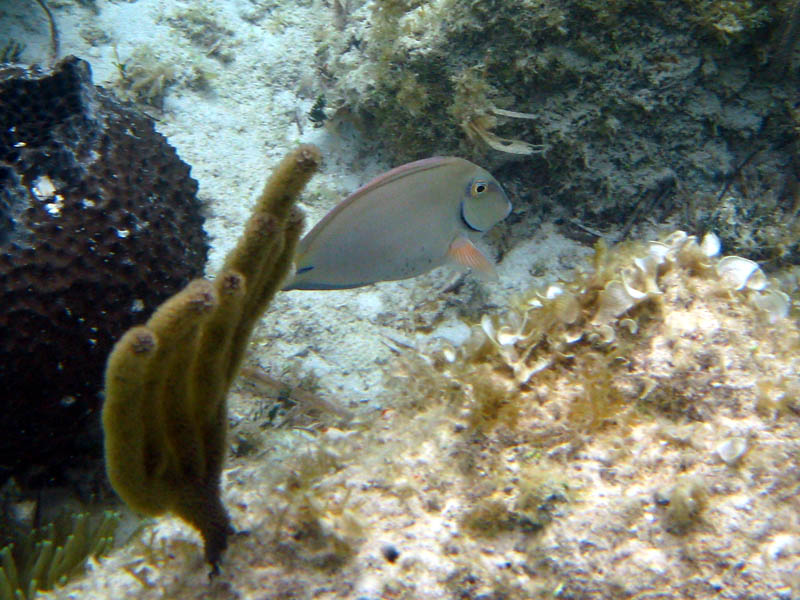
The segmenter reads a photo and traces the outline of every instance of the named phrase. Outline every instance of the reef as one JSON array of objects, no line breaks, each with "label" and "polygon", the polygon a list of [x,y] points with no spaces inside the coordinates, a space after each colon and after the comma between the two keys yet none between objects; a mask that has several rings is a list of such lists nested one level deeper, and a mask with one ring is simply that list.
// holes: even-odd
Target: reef
[{"label": "reef", "polygon": [[798,180],[796,119],[797,57],[797,2],[790,0],[755,2],[572,0],[544,1],[395,0],[383,2],[334,2],[318,34],[319,91],[327,99],[329,124],[348,122],[397,163],[426,156],[457,154],[487,166],[524,200],[516,208],[534,214],[543,207],[565,221],[565,232],[572,232],[571,219],[621,239],[638,223],[651,218],[692,230],[714,230],[730,251],[775,264],[798,263]]},{"label": "reef", "polygon": [[188,167],[155,128],[152,119],[120,103],[102,89],[93,85],[89,63],[69,56],[50,71],[9,66],[0,69],[0,367],[2,422],[0,431],[0,480],[9,474],[45,468],[45,478],[56,472],[53,468],[84,454],[100,455],[98,412],[105,360],[115,340],[130,326],[147,318],[154,308],[203,271],[208,247],[195,182]]},{"label": "reef", "polygon": [[[797,322],[800,276],[796,268],[769,278],[755,263],[737,256],[719,256],[719,240],[712,234],[699,239],[678,232],[647,243],[597,244],[593,260],[548,286],[522,291],[507,305],[471,323],[471,335],[461,344],[436,340],[415,348],[396,345],[396,360],[387,369],[387,389],[378,408],[362,410],[346,423],[323,418],[296,428],[250,427],[250,451],[231,456],[222,479],[222,496],[249,535],[237,536],[226,553],[225,570],[210,587],[195,565],[196,541],[176,523],[162,518],[136,541],[109,557],[92,577],[69,585],[64,593],[90,594],[112,583],[118,598],[204,598],[257,593],[264,598],[536,598],[635,597],[657,592],[662,598],[791,597],[800,592],[800,532],[796,519],[799,475],[800,391],[796,377],[800,332]],[[234,384],[239,432],[264,416],[247,410],[243,388]],[[118,576],[120,565],[128,565],[128,575]]]},{"label": "reef", "polygon": [[233,529],[220,497],[220,478],[228,447],[226,396],[233,379],[237,374],[253,328],[290,270],[298,237],[303,227],[302,213],[292,205],[320,163],[319,151],[313,146],[302,146],[292,152],[276,167],[255,207],[238,244],[227,257],[214,282],[197,279],[158,308],[145,325],[134,327],[125,333],[110,353],[105,380],[105,401],[103,407],[106,466],[112,486],[131,508],[151,516],[172,512],[197,528],[205,539],[205,557],[215,573]]}]

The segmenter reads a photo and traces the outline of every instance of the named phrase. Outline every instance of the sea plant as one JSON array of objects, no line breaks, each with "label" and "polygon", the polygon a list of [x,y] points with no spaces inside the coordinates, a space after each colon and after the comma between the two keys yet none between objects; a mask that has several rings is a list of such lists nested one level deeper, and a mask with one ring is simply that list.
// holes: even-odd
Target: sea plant
[{"label": "sea plant", "polygon": [[100,515],[93,516],[84,512],[57,519],[43,527],[16,533],[14,541],[0,549],[0,600],[32,600],[39,590],[50,590],[65,583],[83,570],[86,562],[90,557],[98,558],[108,553],[112,547],[119,518],[118,512],[107,510]]}]

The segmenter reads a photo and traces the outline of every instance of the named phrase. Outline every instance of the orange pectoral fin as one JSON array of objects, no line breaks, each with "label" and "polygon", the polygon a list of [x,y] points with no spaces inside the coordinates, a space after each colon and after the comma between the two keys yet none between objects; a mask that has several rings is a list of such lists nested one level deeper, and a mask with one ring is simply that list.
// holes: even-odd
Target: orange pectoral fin
[{"label": "orange pectoral fin", "polygon": [[469,268],[477,272],[484,277],[494,280],[498,279],[494,266],[490,260],[477,248],[467,239],[463,237],[457,237],[451,244],[447,254],[450,261],[460,266]]}]

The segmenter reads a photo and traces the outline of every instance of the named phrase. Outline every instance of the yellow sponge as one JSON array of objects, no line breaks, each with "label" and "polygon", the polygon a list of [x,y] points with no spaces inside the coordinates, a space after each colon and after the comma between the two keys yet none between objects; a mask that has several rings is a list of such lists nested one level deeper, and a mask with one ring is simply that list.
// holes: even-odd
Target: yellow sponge
[{"label": "yellow sponge", "polygon": [[198,529],[204,537],[206,558],[215,573],[233,527],[220,498],[220,479],[226,448],[226,396],[232,380],[236,374],[254,326],[289,271],[304,219],[293,203],[321,162],[318,149],[305,145],[290,153],[274,170],[246,226],[245,232],[214,281],[196,280],[160,306],[145,325],[129,329],[115,345],[107,361],[103,415],[106,468],[113,487],[131,508],[152,516],[171,511]]}]

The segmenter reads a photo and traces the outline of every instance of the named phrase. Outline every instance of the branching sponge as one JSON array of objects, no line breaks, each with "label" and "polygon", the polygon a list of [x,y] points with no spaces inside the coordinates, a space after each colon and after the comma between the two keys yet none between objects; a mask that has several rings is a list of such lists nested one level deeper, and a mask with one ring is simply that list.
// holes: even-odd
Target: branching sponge
[{"label": "branching sponge", "polygon": [[286,157],[273,172],[246,226],[245,232],[213,282],[198,278],[159,307],[145,325],[129,329],[113,348],[106,367],[103,415],[106,468],[113,487],[129,506],[151,516],[171,511],[198,529],[205,540],[205,556],[215,572],[233,527],[220,498],[220,480],[225,450],[227,392],[240,364],[251,331],[288,272],[303,223],[302,215],[293,203],[320,163],[320,154],[314,146],[301,146]]}]

